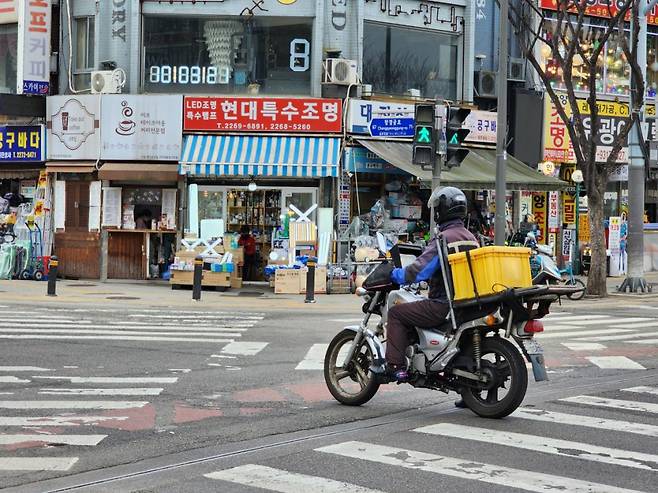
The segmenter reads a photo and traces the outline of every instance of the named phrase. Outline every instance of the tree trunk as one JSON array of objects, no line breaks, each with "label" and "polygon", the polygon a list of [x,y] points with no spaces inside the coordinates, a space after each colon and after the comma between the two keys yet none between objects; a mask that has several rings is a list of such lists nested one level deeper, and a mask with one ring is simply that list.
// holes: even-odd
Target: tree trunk
[{"label": "tree trunk", "polygon": [[588,210],[590,230],[591,260],[591,266],[588,274],[587,293],[591,295],[605,297],[607,293],[606,279],[607,275],[607,260],[604,221],[604,200],[606,176],[596,170],[591,170],[594,175],[588,182]]}]

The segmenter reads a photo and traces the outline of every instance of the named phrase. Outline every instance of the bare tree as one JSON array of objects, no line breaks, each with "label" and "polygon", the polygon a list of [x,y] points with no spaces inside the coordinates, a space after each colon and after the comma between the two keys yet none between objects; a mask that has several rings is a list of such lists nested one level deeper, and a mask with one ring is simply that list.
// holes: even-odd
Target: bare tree
[{"label": "bare tree", "polygon": [[[600,20],[598,43],[594,43],[591,50],[585,50],[580,41],[588,28],[584,25],[586,14],[587,0],[556,0],[556,11],[548,14],[537,6],[537,0],[518,0],[511,2],[509,19],[523,53],[541,80],[556,110],[567,129],[573,148],[577,168],[582,171],[588,196],[588,207],[592,253],[592,259],[587,288],[590,294],[606,296],[606,253],[604,233],[604,196],[610,170],[617,160],[620,151],[626,144],[628,135],[634,123],[639,121],[639,114],[644,102],[645,86],[637,60],[639,0],[618,0],[614,2],[616,9],[608,8],[608,18]],[[604,162],[597,162],[597,143],[596,134],[601,125],[597,103],[597,65],[605,55],[604,48],[612,36],[618,39],[624,58],[629,65],[634,83],[630,91],[629,111],[623,126],[612,143],[612,150]],[[577,90],[574,78],[574,66],[583,72],[587,93],[586,99],[589,107],[587,112],[581,111],[577,102]],[[555,80],[556,69],[567,97],[566,103],[558,95],[550,83]],[[542,47],[544,52],[550,50],[553,65],[549,68],[541,58]],[[630,16],[633,28],[628,40],[628,23],[626,19]],[[546,28],[551,23],[550,34]]]}]

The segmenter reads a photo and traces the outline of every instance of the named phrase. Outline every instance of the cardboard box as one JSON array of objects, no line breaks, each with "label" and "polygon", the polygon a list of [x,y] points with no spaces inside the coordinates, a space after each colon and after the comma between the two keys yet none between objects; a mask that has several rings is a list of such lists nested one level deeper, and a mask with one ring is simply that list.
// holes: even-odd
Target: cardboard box
[{"label": "cardboard box", "polygon": [[278,269],[275,274],[275,280],[274,289],[276,294],[300,294],[300,269]]},{"label": "cardboard box", "polygon": [[[315,272],[314,292],[320,294],[326,293],[327,289],[327,270],[326,266],[317,266]],[[300,270],[300,293],[305,294],[306,290],[307,271],[307,269]]]}]

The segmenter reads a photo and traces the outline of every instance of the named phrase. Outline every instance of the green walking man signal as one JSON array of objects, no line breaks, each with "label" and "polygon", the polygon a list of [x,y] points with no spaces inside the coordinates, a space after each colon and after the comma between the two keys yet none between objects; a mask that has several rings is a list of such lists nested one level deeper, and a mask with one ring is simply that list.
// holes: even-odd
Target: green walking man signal
[{"label": "green walking man signal", "polygon": [[418,130],[418,134],[416,140],[419,143],[426,143],[430,144],[432,140],[431,141],[431,136],[432,128],[430,127],[423,126],[419,126],[417,128]]},{"label": "green walking man signal", "polygon": [[448,106],[446,112],[446,124],[445,128],[447,147],[445,165],[448,168],[460,166],[461,162],[467,157],[469,150],[461,146],[470,132],[469,129],[462,128],[465,120],[471,112],[471,109],[457,106]]},{"label": "green walking man signal", "polygon": [[419,103],[415,105],[415,128],[412,155],[412,163],[418,165],[431,167],[435,161],[436,143],[435,114],[435,103]]}]

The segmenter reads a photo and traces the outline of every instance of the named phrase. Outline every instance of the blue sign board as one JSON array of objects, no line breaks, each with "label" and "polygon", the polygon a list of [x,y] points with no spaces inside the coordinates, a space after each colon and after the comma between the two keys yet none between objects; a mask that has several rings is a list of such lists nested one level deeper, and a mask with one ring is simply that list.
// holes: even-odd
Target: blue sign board
[{"label": "blue sign board", "polygon": [[37,162],[44,161],[45,157],[44,149],[45,145],[43,126],[38,125],[32,126],[0,126],[0,162]]},{"label": "blue sign board", "polygon": [[412,137],[414,134],[414,118],[401,118],[391,117],[389,118],[373,118],[370,122],[369,127],[371,136],[387,137]]},{"label": "blue sign board", "polygon": [[37,81],[29,81],[25,80],[23,83],[23,89],[22,94],[44,95],[48,95],[49,91],[49,82]]},{"label": "blue sign board", "polygon": [[362,147],[345,147],[344,164],[344,169],[349,172],[399,174],[406,174],[406,173],[378,156],[367,149]]}]

